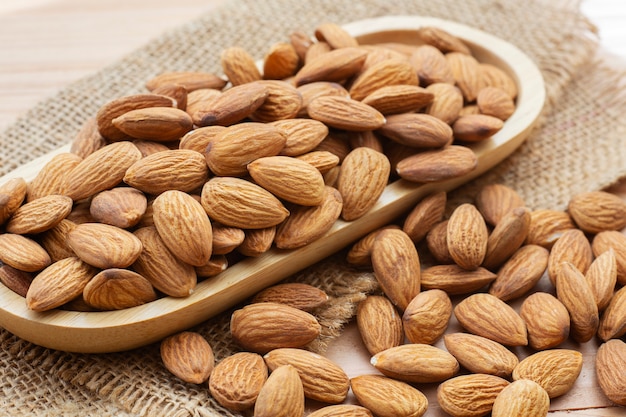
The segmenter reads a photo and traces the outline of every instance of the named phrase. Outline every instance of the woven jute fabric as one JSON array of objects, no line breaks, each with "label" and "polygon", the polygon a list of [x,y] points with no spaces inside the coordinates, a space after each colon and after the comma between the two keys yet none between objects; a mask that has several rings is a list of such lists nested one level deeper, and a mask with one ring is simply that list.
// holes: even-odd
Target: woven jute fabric
[{"label": "woven jute fabric", "polygon": [[[156,39],[113,65],[71,85],[35,107],[0,135],[0,174],[4,175],[26,162],[70,142],[84,121],[93,115],[102,104],[114,98],[143,91],[145,81],[158,73],[169,70],[200,70],[220,73],[219,52],[229,46],[240,45],[259,60],[274,42],[287,40],[290,33],[297,29],[311,34],[317,25],[324,22],[345,23],[364,18],[387,15],[421,15],[449,19],[487,31],[516,45],[534,60],[544,76],[548,99],[540,124],[518,151],[494,169],[451,195],[456,200],[469,199],[482,184],[494,182],[504,183],[516,189],[531,208],[564,209],[570,197],[578,192],[605,188],[626,174],[626,121],[621,117],[626,109],[625,93],[618,87],[624,75],[609,65],[593,59],[597,44],[592,25],[580,12],[578,1],[565,2],[500,0],[468,0],[464,1],[424,0],[393,2],[386,0],[328,0],[303,2],[299,0],[236,0]],[[235,416],[211,399],[206,386],[186,384],[169,374],[160,361],[158,343],[124,353],[90,355],[61,352],[39,347],[0,330],[0,411],[3,415],[78,416],[93,415],[114,416]],[[353,316],[357,302],[378,288],[372,273],[351,270],[340,253],[293,276],[289,280],[313,284],[328,292],[331,298],[328,306],[316,313],[323,327],[323,336],[308,348],[321,352]],[[192,329],[205,336],[212,346],[218,361],[237,350],[229,334],[229,315],[228,311]]]}]

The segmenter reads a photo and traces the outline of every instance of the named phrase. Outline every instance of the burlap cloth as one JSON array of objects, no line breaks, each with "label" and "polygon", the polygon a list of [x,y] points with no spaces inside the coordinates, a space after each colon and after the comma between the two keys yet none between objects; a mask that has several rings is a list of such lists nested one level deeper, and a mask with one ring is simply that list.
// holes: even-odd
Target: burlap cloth
[{"label": "burlap cloth", "polygon": [[[0,176],[9,171],[72,140],[83,121],[94,114],[100,105],[116,97],[142,91],[145,80],[165,70],[205,70],[219,72],[219,51],[229,46],[241,45],[259,60],[274,41],[285,40],[294,29],[311,33],[317,24],[328,21],[340,24],[373,16],[409,14],[446,18],[482,29],[517,45],[535,61],[545,77],[548,99],[542,124],[513,156],[481,178],[454,194],[455,200],[467,199],[482,183],[502,182],[516,189],[531,208],[563,209],[573,193],[607,187],[626,173],[626,108],[625,91],[618,87],[624,75],[601,60],[594,59],[597,42],[593,27],[580,12],[578,1],[567,2],[500,0],[417,0],[407,1],[369,0],[328,0],[316,1],[286,0],[238,0],[165,34],[108,68],[77,82],[35,107],[0,135]],[[160,362],[158,344],[124,353],[96,355],[72,354],[37,347],[0,329],[0,413],[9,416],[29,415],[52,416],[202,416],[235,415],[220,407],[211,399],[206,387],[182,383],[167,372]],[[332,296],[332,303],[318,314],[325,334],[311,349],[323,351],[328,341],[339,334],[343,325],[353,316],[355,304],[376,287],[375,279],[368,272],[356,272],[344,266],[341,255],[325,261],[292,278],[319,286]],[[209,339],[219,360],[237,349],[230,339],[227,312],[195,328]]]}]

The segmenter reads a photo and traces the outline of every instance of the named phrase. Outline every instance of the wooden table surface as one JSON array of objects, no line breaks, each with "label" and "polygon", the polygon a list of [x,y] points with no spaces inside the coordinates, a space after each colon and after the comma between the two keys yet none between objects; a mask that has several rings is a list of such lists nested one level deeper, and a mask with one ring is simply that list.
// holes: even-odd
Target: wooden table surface
[{"label": "wooden table surface", "polygon": [[[53,95],[57,90],[82,77],[91,74],[144,44],[156,35],[185,22],[218,6],[226,0],[30,0],[3,0],[0,4],[0,129],[5,127],[43,98]],[[592,356],[586,356],[586,364],[574,389],[565,396],[553,401],[550,416],[563,416],[589,417],[626,415],[626,409],[612,407],[596,386]],[[626,3],[622,0],[585,0],[582,5],[583,10],[599,28],[604,50],[626,61]],[[328,355],[345,368],[350,377],[372,371],[368,355],[362,346],[354,325],[349,325],[341,338],[331,345]],[[427,413],[431,416],[444,416],[443,412],[433,409]],[[626,195],[623,184],[615,190]],[[428,396],[433,398],[434,390]]]}]

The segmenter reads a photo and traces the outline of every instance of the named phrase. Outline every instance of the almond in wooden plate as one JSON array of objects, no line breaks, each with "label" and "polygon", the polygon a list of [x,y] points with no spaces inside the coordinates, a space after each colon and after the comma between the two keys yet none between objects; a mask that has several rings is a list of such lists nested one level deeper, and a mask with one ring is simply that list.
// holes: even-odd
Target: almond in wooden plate
[{"label": "almond in wooden plate", "polygon": [[27,182],[22,178],[13,178],[0,185],[0,225],[4,224],[22,204],[26,196],[27,190]]},{"label": "almond in wooden plate", "polygon": [[307,58],[305,65],[299,70],[295,77],[295,85],[298,86],[318,81],[335,82],[339,82],[347,79],[359,71],[365,61],[367,55],[367,51],[356,47],[347,47],[334,50],[322,55],[315,59],[311,59]]},{"label": "almond in wooden plate", "polygon": [[272,226],[272,227],[257,229],[251,229],[245,230],[245,237],[242,243],[237,247],[237,251],[246,256],[258,256],[270,249],[273,243],[276,232],[276,227]]},{"label": "almond in wooden plate", "polygon": [[454,122],[452,126],[454,138],[459,141],[471,143],[479,142],[488,139],[501,130],[504,125],[502,120],[493,116],[482,114],[465,114],[467,115],[462,115]]},{"label": "almond in wooden plate", "polygon": [[329,359],[318,354],[303,349],[285,348],[279,348],[271,351],[264,355],[264,359],[271,372],[282,366],[286,365],[290,365],[294,367],[298,373],[304,389],[304,397],[325,403],[334,404],[338,404],[342,402],[346,399],[350,385],[348,377],[341,367]]},{"label": "almond in wooden plate", "polygon": [[234,312],[231,317],[230,328],[232,336],[236,343],[248,350],[259,353],[266,353],[276,348],[301,347],[309,343],[319,336],[321,327],[316,318],[308,313],[293,307],[284,304],[268,302],[250,304]]},{"label": "almond in wooden plate", "polygon": [[375,239],[372,248],[372,264],[375,276],[385,294],[400,310],[404,311],[410,302],[420,291],[420,262],[418,252],[413,243],[406,233],[397,229],[387,229],[380,232]]},{"label": "almond in wooden plate", "polygon": [[115,226],[97,223],[84,223],[77,226],[70,231],[67,236],[67,244],[77,256],[85,262],[98,268],[104,269],[113,268],[124,268],[129,266],[135,262],[142,250],[142,243],[130,232]]},{"label": "almond in wooden plate", "polygon": [[254,296],[252,300],[253,303],[264,302],[270,302],[286,304],[292,307],[309,312],[314,310],[325,304],[329,299],[328,295],[322,290],[309,284],[293,282],[285,283],[273,285],[261,291]]},{"label": "almond in wooden plate", "polygon": [[99,222],[123,228],[129,228],[135,226],[141,219],[147,208],[147,197],[140,191],[131,187],[117,187],[110,190],[101,192],[92,198],[90,205],[90,212],[94,219]]},{"label": "almond in wooden plate", "polygon": [[552,283],[555,284],[557,276],[561,267],[565,262],[569,262],[579,271],[584,275],[594,259],[591,245],[584,232],[579,229],[572,229],[564,232],[555,243],[550,251],[548,262],[548,275]]},{"label": "almond in wooden plate", "polygon": [[279,120],[271,123],[276,127],[283,130],[287,137],[286,143],[280,153],[281,155],[290,156],[299,156],[311,151],[328,135],[328,127],[321,122],[309,119],[287,119],[285,120]]},{"label": "almond in wooden plate", "polygon": [[569,262],[564,262],[561,266],[556,276],[555,283],[558,298],[569,311],[571,327],[570,334],[574,339],[580,343],[588,342],[596,334],[599,324],[599,315],[596,303],[591,289],[584,276],[576,266]]},{"label": "almond in wooden plate", "polygon": [[222,50],[220,57],[221,66],[224,73],[233,86],[235,86],[260,80],[262,77],[260,72],[256,65],[254,58],[243,48],[236,46],[232,46]]},{"label": "almond in wooden plate", "polygon": [[442,264],[453,264],[454,262],[450,256],[447,245],[447,230],[448,220],[443,220],[432,227],[426,236],[426,243],[430,253],[436,261]]},{"label": "almond in wooden plate", "polygon": [[55,227],[39,235],[39,242],[49,255],[53,262],[55,262],[61,259],[73,256],[76,256],[67,243],[67,234],[75,228],[76,224],[70,220],[64,219]]},{"label": "almond in wooden plate", "polygon": [[626,287],[623,287],[615,292],[601,318],[601,319],[598,331],[598,335],[602,340],[607,341],[610,339],[619,338],[626,334]]},{"label": "almond in wooden plate", "polygon": [[249,409],[253,407],[261,389],[268,377],[268,370],[264,360],[259,354],[247,352],[238,352],[226,357],[221,361],[215,365],[209,380],[209,389],[212,396],[220,405],[230,410],[237,411],[241,411]]},{"label": "almond in wooden plate", "polygon": [[386,156],[369,148],[361,147],[353,150],[346,156],[342,164],[341,171],[337,188],[341,194],[343,202],[342,218],[347,221],[351,221],[357,219],[366,213],[375,205],[382,194],[389,180],[390,164]]},{"label": "almond in wooden plate", "polygon": [[449,320],[452,314],[452,304],[450,298],[444,291],[435,289],[421,292],[413,298],[405,310],[402,317],[402,326],[405,335],[410,343],[421,344],[434,344],[443,334],[448,326]]},{"label": "almond in wooden plate", "polygon": [[426,396],[420,391],[407,383],[383,376],[379,375],[360,375],[350,379],[352,390],[359,403],[371,411],[374,415],[382,417],[420,417],[425,413],[428,407],[428,401]]},{"label": "almond in wooden plate", "polygon": [[4,233],[0,235],[0,260],[2,263],[24,272],[34,272],[42,270],[52,263],[50,256],[42,246],[30,238],[18,234]]},{"label": "almond in wooden plate", "polygon": [[484,416],[490,413],[497,395],[510,383],[506,380],[495,375],[481,374],[471,374],[458,376],[443,382],[437,389],[437,395],[438,403],[445,412],[454,417],[477,417]]},{"label": "almond in wooden plate", "polygon": [[97,272],[95,268],[75,257],[63,259],[52,264],[38,274],[33,280],[28,290],[26,297],[26,302],[29,309],[36,311],[46,311],[59,307],[75,298],[79,296],[89,281]]},{"label": "almond in wooden plate", "polygon": [[565,394],[570,391],[581,372],[583,363],[583,356],[580,352],[569,349],[550,349],[530,355],[521,361],[514,370],[512,375],[514,380],[526,379],[534,381],[544,388],[551,399]]},{"label": "almond in wooden plate", "polygon": [[418,37],[427,44],[432,45],[443,52],[459,52],[465,54],[470,54],[471,52],[467,45],[457,37],[443,29],[432,26],[424,26],[418,30]]},{"label": "almond in wooden plate", "polygon": [[612,248],[614,252],[617,266],[617,282],[622,285],[626,285],[626,235],[617,231],[605,231],[599,233],[593,238],[592,245],[592,249],[594,256],[598,257],[603,253]]},{"label": "almond in wooden plate", "polygon": [[340,26],[334,23],[327,22],[319,25],[315,28],[314,35],[320,41],[325,41],[334,49],[348,47],[354,47],[358,46],[358,41],[344,29]]},{"label": "almond in wooden plate", "polygon": [[483,81],[483,85],[487,87],[487,86],[499,88],[503,90],[513,99],[517,98],[518,90],[515,81],[505,72],[500,68],[491,64],[483,62],[479,64],[481,76]]},{"label": "almond in wooden plate", "polygon": [[536,350],[542,350],[556,347],[565,341],[569,337],[570,329],[570,318],[569,313],[565,306],[555,297],[549,293],[541,292],[536,292],[526,298],[522,304],[520,310],[520,314],[527,326],[528,332],[529,345]]},{"label": "almond in wooden plate", "polygon": [[452,130],[449,125],[437,118],[428,114],[416,113],[404,113],[391,115],[386,117],[386,123],[377,131],[386,137],[404,145],[417,148],[439,148],[448,145],[452,142]]},{"label": "almond in wooden plate", "polygon": [[245,233],[242,229],[235,227],[225,226],[218,223],[212,223],[212,248],[211,255],[224,255],[230,253],[242,243],[245,237]]},{"label": "almond in wooden plate", "polygon": [[272,372],[263,385],[254,405],[254,417],[293,416],[304,416],[304,392],[300,378],[295,368],[290,365],[284,365],[277,368]]},{"label": "almond in wooden plate", "polygon": [[410,63],[405,60],[388,59],[372,65],[358,75],[352,83],[349,90],[351,97],[355,100],[362,100],[375,91],[383,87],[393,85],[409,85],[418,86],[418,80],[417,75]]},{"label": "almond in wooden plate", "polygon": [[477,293],[466,298],[457,305],[454,310],[454,314],[462,326],[469,331],[474,334],[485,337],[507,346],[526,346],[528,342],[526,325],[522,319],[514,309],[504,302],[496,297],[489,294],[481,293]]},{"label": "almond in wooden plate", "polygon": [[153,140],[160,142],[164,142],[178,139],[188,132],[193,128],[193,122],[190,116],[184,111],[174,107],[152,107],[150,108],[138,109],[127,112],[113,119],[112,124],[124,133],[133,138]]},{"label": "almond in wooden plate", "polygon": [[463,96],[467,102],[475,101],[478,94],[483,86],[483,82],[478,61],[471,55],[465,53],[453,51],[445,55],[447,61],[452,71],[456,84],[462,92]]},{"label": "almond in wooden plate", "polygon": [[487,251],[488,237],[488,231],[484,219],[474,205],[468,203],[464,203],[456,208],[450,217],[447,229],[447,244],[450,255],[456,264],[465,269],[469,270],[473,270],[479,267],[483,262]]},{"label": "almond in wooden plate", "polygon": [[508,378],[512,373],[519,361],[516,355],[501,344],[490,339],[480,336],[467,333],[447,333],[443,338],[446,348],[457,360],[462,366],[471,372],[477,374],[488,374],[498,376],[504,378]]},{"label": "almond in wooden plate", "polygon": [[548,394],[540,385],[535,382],[530,380],[523,379],[515,381],[503,389],[497,396],[492,409],[492,417],[547,417],[550,405],[550,400]]},{"label": "almond in wooden plate", "polygon": [[163,193],[154,200],[153,207],[153,217],[156,228],[163,241],[173,254],[184,262],[196,266],[202,266],[210,259],[212,252],[212,229],[211,222],[201,204],[190,195],[181,191],[171,190]]},{"label": "almond in wooden plate", "polygon": [[476,103],[482,114],[493,116],[504,121],[508,119],[515,112],[515,103],[509,94],[502,89],[496,87],[488,86],[481,89],[478,93]]},{"label": "almond in wooden plate", "polygon": [[228,177],[214,177],[205,184],[202,190],[201,203],[211,219],[226,225],[248,229],[261,229],[276,226],[288,217],[289,212],[277,198],[261,187],[244,179]]},{"label": "almond in wooden plate", "polygon": [[446,83],[452,85],[454,84],[454,77],[450,67],[443,53],[434,46],[426,44],[418,46],[410,56],[409,61],[417,72],[418,78],[421,85],[428,86],[437,83]]},{"label": "almond in wooden plate", "polygon": [[451,354],[446,351],[430,345],[424,344],[406,344],[387,349],[378,353],[371,358],[371,364],[382,373],[389,377],[400,380],[415,383],[427,383],[443,381],[452,377],[459,371],[459,364],[455,358]]},{"label": "almond in wooden plate", "polygon": [[317,98],[309,103],[307,110],[309,117],[315,120],[321,121],[330,127],[351,131],[363,131],[379,129],[385,124],[385,118],[379,111],[368,105],[354,99],[338,96],[323,96]]},{"label": "almond in wooden plate", "polygon": [[25,298],[31,283],[34,277],[34,274],[18,270],[8,265],[2,265],[0,268],[0,282],[12,291]]},{"label": "almond in wooden plate", "polygon": [[384,115],[414,112],[419,110],[431,103],[435,95],[424,88],[417,85],[411,85],[403,84],[401,85],[394,85],[384,86],[374,91],[364,98],[362,102],[371,106],[380,112]]},{"label": "almond in wooden plate", "polygon": [[213,95],[209,98],[189,106],[187,110],[191,115],[194,123],[198,126],[205,127],[216,125],[221,126],[229,126],[241,121],[248,117],[261,106],[269,95],[269,91],[266,85],[252,82],[234,86],[217,95]]},{"label": "almond in wooden plate", "polygon": [[[326,175],[328,173],[334,168],[338,167],[339,161],[339,157],[331,152],[325,151],[313,151],[296,156],[296,158],[312,165],[322,173],[322,175]],[[324,177],[325,183],[326,181],[326,177]]]},{"label": "almond in wooden plate", "polygon": [[301,85],[297,88],[302,97],[302,102],[300,111],[298,113],[298,117],[304,117],[308,116],[308,105],[314,100],[319,97],[326,96],[336,96],[349,97],[349,93],[340,83],[323,81],[318,81],[316,82],[312,82],[308,84]]},{"label": "almond in wooden plate", "polygon": [[209,260],[205,265],[193,267],[198,278],[205,278],[212,277],[218,274],[227,269],[228,265],[229,265],[228,260],[225,255],[219,255],[213,254]]},{"label": "almond in wooden plate", "polygon": [[540,280],[547,268],[549,255],[549,251],[541,246],[528,244],[517,250],[504,264],[497,272],[497,276],[491,284],[488,292],[504,301],[508,301],[522,296],[532,289]]},{"label": "almond in wooden plate", "polygon": [[70,153],[62,153],[55,156],[41,168],[33,180],[28,184],[27,203],[41,197],[54,194],[63,195],[66,193],[67,183],[67,177],[72,168],[82,161],[83,157]]},{"label": "almond in wooden plate", "polygon": [[526,242],[528,244],[535,244],[550,249],[565,231],[576,227],[568,213],[563,211],[544,209],[546,210],[536,210],[531,213],[531,223]]},{"label": "almond in wooden plate", "polygon": [[210,345],[204,337],[198,333],[189,331],[185,331],[165,338],[160,345],[160,352],[161,358],[166,368],[173,374],[180,379],[186,382],[196,384],[201,384],[208,380],[214,367],[215,361],[213,351]]},{"label": "almond in wooden plate", "polygon": [[578,194],[572,197],[569,202],[567,210],[570,215],[578,227],[582,230],[589,233],[596,233],[608,230],[620,230],[626,227],[626,202],[616,195],[605,191],[593,191]]},{"label": "almond in wooden plate", "polygon": [[433,116],[443,121],[448,124],[451,124],[458,118],[463,107],[464,100],[461,91],[453,83],[437,82],[426,87],[426,90],[434,94],[434,99],[426,108],[425,113]]},{"label": "almond in wooden plate", "polygon": [[626,406],[626,375],[624,372],[626,365],[626,343],[618,339],[614,339],[608,341],[600,346],[597,352],[596,359],[596,374],[599,385],[603,392],[611,401],[622,406]]},{"label": "almond in wooden plate", "polygon": [[152,285],[148,280],[132,270],[112,268],[101,271],[97,274],[88,282],[83,291],[83,298],[88,305],[100,310],[119,310],[133,307],[153,301],[158,297]]},{"label": "almond in wooden plate", "polygon": [[392,347],[399,346],[404,340],[403,326],[401,316],[389,299],[383,296],[374,295],[370,295],[358,304],[356,314],[356,321],[360,336],[368,352],[373,355]]},{"label": "almond in wooden plate", "polygon": [[468,147],[456,145],[451,145],[440,149],[421,152],[400,161],[396,167],[397,174],[402,178],[409,181],[420,183],[426,183],[440,181],[457,177],[468,173],[474,170],[477,165],[477,158],[474,152]]},{"label": "almond in wooden plate", "polygon": [[69,215],[73,205],[71,198],[61,195],[49,195],[37,199],[22,205],[14,212],[12,216],[6,224],[6,231],[10,233],[21,234],[37,234],[53,228]]}]

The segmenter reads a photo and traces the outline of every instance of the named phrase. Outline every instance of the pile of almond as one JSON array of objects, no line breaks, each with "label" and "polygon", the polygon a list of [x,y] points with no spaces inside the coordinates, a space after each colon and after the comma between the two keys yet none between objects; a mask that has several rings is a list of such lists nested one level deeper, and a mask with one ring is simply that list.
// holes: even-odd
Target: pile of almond
[{"label": "pile of almond", "polygon": [[[597,383],[613,403],[626,406],[626,344],[622,339],[626,332],[626,235],[620,231],[626,227],[626,202],[604,190],[579,194],[572,199],[566,211],[528,209],[516,191],[499,184],[485,186],[476,196],[474,204],[460,204],[446,217],[447,194],[440,192],[424,198],[401,222],[378,229],[352,245],[346,259],[357,267],[372,268],[382,293],[369,295],[357,308],[356,322],[363,344],[371,355],[372,373],[349,378],[339,364],[306,349],[320,333],[320,326],[313,313],[328,300],[325,294],[315,287],[298,283],[284,283],[267,288],[255,296],[249,304],[231,314],[231,335],[242,351],[215,363],[211,349],[200,334],[188,332],[168,337],[160,346],[164,365],[185,382],[207,383],[212,397],[223,406],[234,411],[254,410],[254,416],[303,416],[307,399],[326,404],[308,416],[376,416],[385,417],[422,416],[430,404],[420,388],[424,384],[438,384],[437,402],[450,416],[547,417],[551,399],[564,395],[573,387],[583,367],[583,355],[577,350],[560,347],[568,339],[578,343],[600,343],[595,362]],[[446,332],[453,314],[466,332]],[[526,347],[536,352],[522,358],[513,352],[515,347]],[[359,405],[350,404],[349,389]],[[445,349],[433,345],[443,338]]]},{"label": "pile of almond", "polygon": [[146,82],[147,93],[121,97],[104,104],[93,118],[87,121],[73,142],[71,151],[55,155],[29,183],[18,177],[0,185],[0,257],[3,283],[26,298],[27,307],[38,312],[61,307],[80,311],[122,309],[144,304],[163,296],[184,297],[192,293],[199,280],[214,276],[244,257],[258,256],[273,246],[283,250],[302,247],[324,235],[339,218],[349,222],[363,216],[377,202],[386,185],[399,177],[420,183],[443,180],[468,173],[477,166],[476,156],[466,144],[490,138],[515,110],[516,84],[504,71],[492,65],[479,63],[461,40],[437,28],[421,28],[415,45],[396,44],[362,45],[340,27],[331,23],[319,25],[313,38],[296,31],[287,42],[273,44],[259,67],[244,49],[232,46],[221,53],[223,76],[197,71],[163,73]]}]

